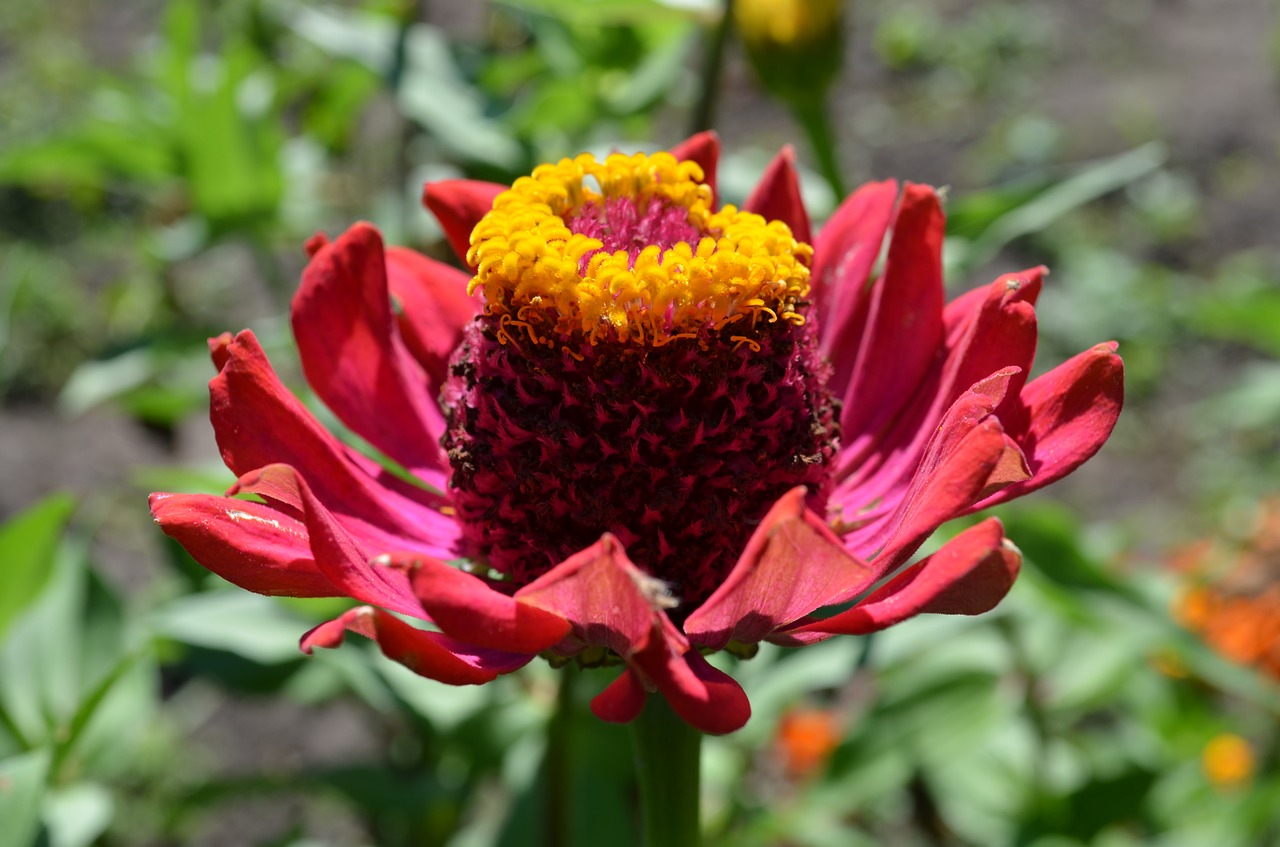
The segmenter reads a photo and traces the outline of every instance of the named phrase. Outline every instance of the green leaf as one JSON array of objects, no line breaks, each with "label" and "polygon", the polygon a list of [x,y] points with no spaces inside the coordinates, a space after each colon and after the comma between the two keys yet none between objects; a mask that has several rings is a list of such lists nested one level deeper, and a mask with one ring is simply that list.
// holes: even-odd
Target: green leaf
[{"label": "green leaf", "polygon": [[223,43],[217,55],[199,52],[200,32],[204,24],[200,5],[189,0],[170,2],[167,15],[165,81],[176,105],[176,116],[171,129],[195,207],[215,231],[253,226],[276,212],[283,188],[279,158],[283,139],[269,63],[242,36]]},{"label": "green leaf", "polygon": [[73,417],[105,403],[118,404],[139,420],[158,425],[173,425],[208,404],[208,393],[205,386],[212,371],[206,344],[194,333],[167,337],[145,338],[137,346],[107,358],[86,361],[79,364],[65,384],[58,398],[59,408]]},{"label": "green leaf", "polygon": [[157,633],[189,645],[229,652],[260,664],[276,664],[298,660],[301,656],[297,642],[311,624],[286,612],[280,604],[270,598],[237,589],[215,591],[179,598],[156,612],[151,623]]},{"label": "green leaf", "polygon": [[40,800],[44,792],[50,764],[50,757],[48,751],[37,751],[0,761],[0,823],[0,847],[29,847],[34,844],[39,825]]},{"label": "green leaf", "polygon": [[[993,259],[1002,248],[1017,238],[1043,231],[1064,215],[1152,173],[1164,163],[1167,154],[1163,144],[1154,142],[1088,166],[1074,175],[1029,196],[1024,195],[970,240],[948,239],[947,278],[961,278],[969,271]],[[997,198],[985,198],[984,203],[998,206],[1003,202]]]},{"label": "green leaf", "polygon": [[712,19],[718,17],[719,4],[712,2],[661,2],[657,0],[580,0],[570,3],[559,0],[498,0],[499,4],[514,10],[541,14],[576,24],[600,26],[617,25],[641,25],[659,22],[686,22],[695,18]]},{"label": "green leaf", "polygon": [[49,847],[90,847],[104,833],[111,822],[114,812],[114,806],[110,792],[102,785],[90,783],[80,783],[49,794],[44,805],[44,819],[49,832]]},{"label": "green leaf", "polygon": [[1080,528],[1073,514],[1063,507],[1047,503],[1038,505],[1014,508],[1001,513],[1008,536],[1014,540],[1024,555],[1025,561],[1061,587],[1077,592],[1102,592],[1131,600],[1136,606],[1145,604],[1132,587],[1116,579],[1082,549],[1079,542]]},{"label": "green leaf", "polygon": [[1261,288],[1233,297],[1225,297],[1219,293],[1201,298],[1191,317],[1194,328],[1207,336],[1247,344],[1271,356],[1280,356],[1280,292],[1272,288]]},{"label": "green leaf", "polygon": [[[13,626],[0,652],[0,722],[17,745],[28,749],[43,746],[53,748],[53,766],[61,772],[63,761],[76,756],[78,773],[86,766],[83,736],[96,723],[105,704],[114,701],[118,680],[129,675],[143,651],[127,649],[124,613],[111,589],[85,564],[83,543],[67,542],[59,549],[49,584]],[[145,717],[152,698],[130,705],[128,718],[96,743],[102,750],[100,762],[126,761],[126,751],[133,732],[146,725]],[[150,686],[154,670],[144,681]]]},{"label": "green leaf", "polygon": [[55,494],[7,521],[0,529],[0,576],[3,580],[4,589],[0,594],[0,641],[11,623],[43,589],[52,570],[54,555],[60,538],[74,507],[74,500],[67,494]]},{"label": "green leaf", "polygon": [[[405,63],[396,92],[397,104],[403,114],[427,129],[450,153],[461,158],[509,170],[519,167],[524,155],[518,143],[511,139],[499,123],[486,116],[484,99],[458,68],[446,35],[435,27],[420,24],[410,27],[405,37]],[[388,78],[395,60],[397,29],[392,21],[373,14],[322,9],[294,3],[281,3],[282,21],[304,38],[332,54],[354,60]]]}]

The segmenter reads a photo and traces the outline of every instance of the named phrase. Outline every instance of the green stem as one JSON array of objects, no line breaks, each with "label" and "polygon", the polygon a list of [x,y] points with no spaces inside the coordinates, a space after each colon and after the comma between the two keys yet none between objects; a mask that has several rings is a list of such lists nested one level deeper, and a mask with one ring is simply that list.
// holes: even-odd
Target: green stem
[{"label": "green stem", "polygon": [[824,95],[816,94],[811,97],[792,101],[796,117],[808,137],[811,149],[822,175],[831,189],[837,203],[845,198],[845,189],[836,152],[836,141]]},{"label": "green stem", "polygon": [[573,741],[573,708],[575,683],[579,674],[575,665],[571,664],[561,669],[561,676],[555,713],[552,717],[548,727],[548,747],[544,763],[544,783],[547,791],[545,829],[546,845],[569,844],[569,812],[572,801],[571,778],[571,745]]},{"label": "green stem", "polygon": [[700,842],[699,810],[700,788],[700,749],[702,734],[676,715],[663,696],[650,696],[641,715],[631,726],[641,798],[642,840],[643,847],[697,847]]},{"label": "green stem", "polygon": [[721,20],[709,35],[708,42],[701,73],[701,87],[698,100],[691,116],[689,130],[690,135],[713,128],[715,107],[719,98],[720,80],[725,49],[732,20],[732,0],[723,0]]}]

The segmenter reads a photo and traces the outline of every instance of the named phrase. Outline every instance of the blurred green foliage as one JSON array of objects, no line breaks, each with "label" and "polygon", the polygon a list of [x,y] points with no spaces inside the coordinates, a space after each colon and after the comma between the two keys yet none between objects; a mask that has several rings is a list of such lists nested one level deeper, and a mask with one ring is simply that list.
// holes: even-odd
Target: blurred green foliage
[{"label": "blurred green foliage", "polygon": [[[966,5],[860,2],[842,34],[867,46],[851,79],[879,85],[884,98],[826,128],[844,140],[816,158],[821,172],[894,147],[905,127],[953,131],[966,186],[949,192],[948,279],[956,290],[1041,261],[1055,269],[1041,301],[1041,369],[1107,336],[1122,342],[1130,401],[1100,474],[1064,495],[1092,519],[1042,500],[1001,514],[1028,563],[1013,595],[989,617],[917,621],[864,643],[847,638],[797,652],[770,649],[734,666],[756,709],[746,730],[705,746],[705,823],[711,845],[1259,845],[1279,840],[1278,685],[1225,661],[1168,619],[1178,579],[1151,563],[1173,540],[1228,524],[1280,477],[1280,254],[1274,244],[1217,247],[1208,228],[1224,193],[1253,180],[1258,164],[1234,159],[1207,173],[1131,108],[1115,120],[1126,143],[1091,161],[1073,151],[1067,126],[1039,105],[1034,84],[1067,49],[1043,6],[990,0]],[[705,80],[694,69],[714,39],[721,2],[504,0],[487,4],[170,0],[139,11],[71,0],[0,8],[0,410],[30,406],[76,416],[104,406],[166,436],[204,412],[208,335],[252,324],[277,364],[290,360],[284,314],[308,235],[370,218],[395,242],[446,255],[440,236],[417,206],[423,180],[462,176],[508,181],[542,161],[582,150],[677,140]],[[342,604],[261,598],[228,588],[157,537],[160,576],[141,589],[118,587],[96,543],[110,516],[98,491],[85,499],[55,494],[6,517],[0,535],[0,847],[205,843],[482,845],[631,843],[635,787],[622,730],[591,719],[585,706],[608,672],[556,673],[539,664],[480,689],[450,689],[423,681],[359,643],[304,659],[296,638]],[[832,710],[846,737],[819,772],[795,779],[782,769],[773,737],[783,713],[800,703]],[[1256,752],[1256,772],[1237,786],[1214,784],[1200,764],[1207,743],[1227,732],[1244,738]],[[224,476],[170,464],[116,483],[142,515],[145,490],[218,490]],[[287,706],[289,755],[263,763],[244,734],[270,703]],[[773,150],[752,136],[727,139],[722,185],[730,196]],[[334,737],[311,716],[338,714],[350,723]],[[823,185],[805,168],[806,192],[821,197]],[[230,767],[218,757],[240,751],[251,761]]]}]

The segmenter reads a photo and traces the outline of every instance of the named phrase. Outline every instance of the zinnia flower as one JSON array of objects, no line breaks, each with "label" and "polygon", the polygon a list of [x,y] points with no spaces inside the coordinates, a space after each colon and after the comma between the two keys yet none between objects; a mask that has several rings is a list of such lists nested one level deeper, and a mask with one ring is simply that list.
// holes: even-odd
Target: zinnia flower
[{"label": "zinnia flower", "polygon": [[1221,540],[1207,540],[1191,545],[1178,553],[1172,563],[1175,569],[1188,574],[1188,584],[1173,606],[1174,617],[1222,655],[1238,663],[1252,666],[1280,681],[1280,497],[1270,497],[1257,504],[1254,530],[1242,544],[1233,545]]},{"label": "zinnia flower", "polygon": [[[944,220],[934,189],[889,181],[866,185],[846,200],[813,242],[789,151],[779,154],[742,210],[715,204],[716,138],[704,133],[667,154],[568,159],[540,167],[510,188],[460,180],[427,186],[425,199],[474,277],[405,249],[384,247],[377,230],[360,223],[331,244],[318,236],[291,311],[303,372],[317,395],[350,429],[399,467],[373,461],[333,437],[278,380],[251,331],[213,340],[212,419],[222,458],[238,478],[226,496],[153,494],[155,520],[204,566],[241,587],[264,594],[351,597],[361,604],[303,636],[302,649],[337,646],[349,630],[375,639],[384,653],[426,677],[452,684],[485,683],[542,655],[622,668],[591,706],[604,720],[629,722],[655,690],[690,724],[710,734],[736,730],[751,714],[743,689],[704,657],[722,649],[749,656],[761,641],[794,646],[882,629],[920,613],[978,614],[992,608],[1011,587],[1021,560],[994,518],[963,531],[930,557],[901,569],[939,524],[1052,483],[1081,464],[1104,443],[1121,408],[1123,370],[1111,344],[1098,345],[1029,383],[1042,268],[1014,274],[944,304],[941,257]],[[891,230],[883,272],[871,274]]]}]

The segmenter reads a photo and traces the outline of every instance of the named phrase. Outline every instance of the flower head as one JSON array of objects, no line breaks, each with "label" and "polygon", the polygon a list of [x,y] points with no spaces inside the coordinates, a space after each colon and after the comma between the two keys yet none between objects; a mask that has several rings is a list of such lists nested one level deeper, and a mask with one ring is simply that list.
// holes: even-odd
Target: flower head
[{"label": "flower head", "polygon": [[[1011,586],[1021,559],[994,518],[972,526],[931,556],[903,568],[940,523],[1031,491],[1072,471],[1104,443],[1121,408],[1121,366],[1112,345],[1099,345],[1029,383],[1041,269],[1014,274],[944,305],[941,274],[942,211],[932,188],[889,181],[864,186],[843,204],[814,241],[788,150],[779,155],[742,210],[715,204],[716,139],[703,134],[667,154],[565,159],[509,187],[462,181],[428,185],[425,198],[471,275],[383,242],[371,226],[357,225],[332,244],[319,237],[293,306],[293,325],[305,374],[314,391],[348,427],[412,475],[409,482],[334,439],[279,382],[251,332],[213,340],[212,421],[225,462],[240,477],[226,496],[155,494],[151,505],[157,521],[205,566],[244,588],[268,594],[351,597],[362,604],[304,635],[303,649],[337,646],[349,630],[373,638],[386,654],[430,678],[454,684],[483,683],[536,657],[621,666],[620,675],[592,703],[605,720],[630,721],[656,691],[688,722],[707,732],[732,732],[751,712],[740,686],[704,657],[722,649],[748,654],[763,640],[790,646],[876,631],[920,613],[978,614],[994,606]],[[882,272],[873,274],[883,239],[892,232]]]}]

